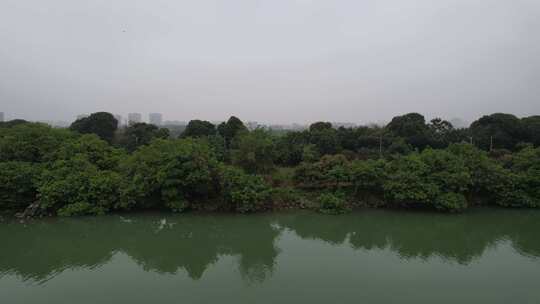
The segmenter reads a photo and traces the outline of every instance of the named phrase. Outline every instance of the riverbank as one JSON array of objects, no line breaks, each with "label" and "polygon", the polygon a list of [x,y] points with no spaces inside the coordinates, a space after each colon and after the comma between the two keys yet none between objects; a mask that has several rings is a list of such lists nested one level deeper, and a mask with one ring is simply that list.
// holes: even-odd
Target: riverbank
[{"label": "riverbank", "polygon": [[[178,138],[155,138],[135,147],[118,145],[108,136],[105,141],[94,134],[82,134],[66,129],[53,129],[43,125],[23,122],[0,128],[0,210],[12,210],[22,212],[21,217],[93,215],[121,211],[156,209],[179,213],[201,210],[253,213],[290,208],[299,209],[306,208],[334,214],[345,213],[358,206],[385,208],[431,209],[441,212],[458,213],[476,205],[516,208],[540,208],[540,149],[530,144],[514,145],[514,151],[484,151],[469,143],[457,142],[435,149],[425,146],[416,150],[391,150],[387,153],[370,154],[341,150],[320,153],[322,148],[310,143],[292,144],[291,148],[301,148],[295,162],[279,160],[283,155],[275,150],[280,141],[326,134],[336,138],[354,130],[333,129],[331,124],[317,123],[308,131],[277,136],[266,130],[249,131],[242,128],[233,136],[224,139],[214,134],[202,136],[189,132]],[[137,128],[122,131],[137,132]]]}]

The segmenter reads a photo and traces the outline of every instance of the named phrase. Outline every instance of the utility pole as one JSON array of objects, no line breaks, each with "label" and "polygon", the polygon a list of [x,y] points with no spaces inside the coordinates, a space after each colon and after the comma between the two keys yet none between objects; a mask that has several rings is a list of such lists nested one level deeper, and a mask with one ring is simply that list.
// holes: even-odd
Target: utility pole
[{"label": "utility pole", "polygon": [[492,152],[493,148],[493,136],[491,136],[490,139],[490,152]]}]

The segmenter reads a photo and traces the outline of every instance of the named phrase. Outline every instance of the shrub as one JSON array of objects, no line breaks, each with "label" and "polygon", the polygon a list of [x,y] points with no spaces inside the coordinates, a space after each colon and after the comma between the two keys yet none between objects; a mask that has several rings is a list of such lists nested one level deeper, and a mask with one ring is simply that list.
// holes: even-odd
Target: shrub
[{"label": "shrub", "polygon": [[464,195],[456,193],[450,192],[439,195],[434,201],[435,208],[442,211],[453,212],[460,212],[465,210],[468,206],[467,201]]},{"label": "shrub", "polygon": [[335,189],[350,186],[350,162],[342,155],[339,154],[335,155],[326,155],[322,157],[320,161],[313,163],[302,163],[295,172],[294,179],[296,183],[303,187]]},{"label": "shrub", "polygon": [[231,145],[232,146],[231,155],[232,163],[244,169],[250,173],[268,173],[274,168],[275,148],[274,141],[270,133],[263,129],[257,129],[250,132],[243,132],[235,137]]},{"label": "shrub", "polygon": [[271,200],[274,206],[283,207],[297,206],[302,203],[302,194],[298,190],[288,187],[283,188],[271,188],[270,193]]},{"label": "shrub", "polygon": [[0,211],[7,210],[22,210],[32,203],[36,200],[36,183],[40,173],[41,169],[39,165],[26,162],[14,162],[0,162]]},{"label": "shrub", "polygon": [[468,204],[461,199],[467,193],[472,182],[469,171],[464,162],[461,158],[445,150],[438,150],[426,149],[421,154],[415,153],[399,157],[389,163],[386,167],[386,178],[383,184],[385,195],[391,203],[405,205],[427,207],[433,207],[440,210],[450,211],[456,209],[455,211],[465,209]]},{"label": "shrub", "polygon": [[386,161],[382,160],[368,160],[362,161],[358,160],[352,162],[350,167],[351,173],[351,181],[355,189],[355,193],[364,192],[369,192],[375,194],[382,193],[383,189],[383,183],[385,176],[385,169]]},{"label": "shrub", "polygon": [[349,212],[350,210],[346,205],[344,200],[342,196],[338,194],[328,193],[324,193],[319,196],[317,200],[320,205],[319,212],[323,213],[332,214],[339,214]]},{"label": "shrub", "polygon": [[205,200],[216,193],[216,187],[218,175],[218,163],[212,151],[204,140],[188,139],[178,140],[166,140],[160,139],[153,141],[150,145],[141,147],[120,165],[125,183],[123,189],[124,195],[120,206],[125,209],[136,207],[142,208],[165,207],[177,211],[182,211],[191,205]]},{"label": "shrub", "polygon": [[252,212],[267,209],[271,194],[268,185],[264,182],[263,178],[257,175],[250,175],[245,173],[240,169],[228,166],[224,166],[221,170],[220,181],[222,193],[225,201],[232,209],[242,213]]},{"label": "shrub", "polygon": [[44,124],[34,123],[22,123],[9,128],[0,128],[0,161],[43,162],[46,155],[55,151],[67,140],[72,139],[77,137],[76,133],[63,129],[54,129]]},{"label": "shrub", "polygon": [[422,160],[417,152],[406,156],[400,157],[388,163],[385,168],[386,174],[386,178],[383,184],[385,196],[389,203],[396,205],[412,205],[429,206],[438,194],[440,190],[436,184],[429,180],[430,169]]},{"label": "shrub", "polygon": [[68,160],[59,160],[49,165],[44,171],[40,179],[38,189],[38,195],[41,208],[45,210],[55,212],[59,215],[72,216],[70,215],[102,214],[114,208],[114,206],[120,198],[120,177],[116,172],[104,170],[99,170],[96,166],[92,164],[83,155],[78,155]]}]

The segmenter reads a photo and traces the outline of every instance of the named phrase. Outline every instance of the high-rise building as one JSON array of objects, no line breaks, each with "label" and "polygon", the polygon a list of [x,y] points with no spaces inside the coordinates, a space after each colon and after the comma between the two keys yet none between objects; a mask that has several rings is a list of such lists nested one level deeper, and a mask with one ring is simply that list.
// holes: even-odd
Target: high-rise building
[{"label": "high-rise building", "polygon": [[142,122],[142,115],[139,113],[129,113],[128,116],[128,125],[133,125],[133,124]]},{"label": "high-rise building", "polygon": [[118,114],[115,114],[114,116],[117,121],[117,127],[121,127],[123,125],[122,116]]},{"label": "high-rise building", "polygon": [[149,116],[149,123],[157,126],[161,126],[162,124],[162,114],[160,113],[150,113]]},{"label": "high-rise building", "polygon": [[254,121],[251,121],[246,123],[246,127],[250,130],[254,130],[258,128],[259,127],[259,123]]},{"label": "high-rise building", "polygon": [[0,112],[0,122],[4,122],[5,118],[4,112]]}]

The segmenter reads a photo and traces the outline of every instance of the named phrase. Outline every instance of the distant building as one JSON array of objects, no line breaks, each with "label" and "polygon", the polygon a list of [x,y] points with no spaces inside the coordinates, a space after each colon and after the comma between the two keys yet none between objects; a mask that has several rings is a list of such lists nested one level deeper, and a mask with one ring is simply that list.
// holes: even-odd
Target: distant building
[{"label": "distant building", "polygon": [[150,113],[149,116],[149,123],[157,126],[161,126],[163,121],[161,113]]},{"label": "distant building", "polygon": [[118,114],[115,114],[114,116],[117,121],[117,127],[121,127],[123,124],[122,116]]},{"label": "distant building", "polygon": [[5,116],[4,112],[0,112],[0,122],[4,122],[5,118]]},{"label": "distant building", "polygon": [[254,130],[258,128],[259,127],[259,123],[254,121],[249,121],[251,122],[247,122],[246,125],[249,130]]},{"label": "distant building", "polygon": [[139,113],[129,113],[128,116],[128,125],[133,125],[133,124],[142,122],[142,115]]}]

